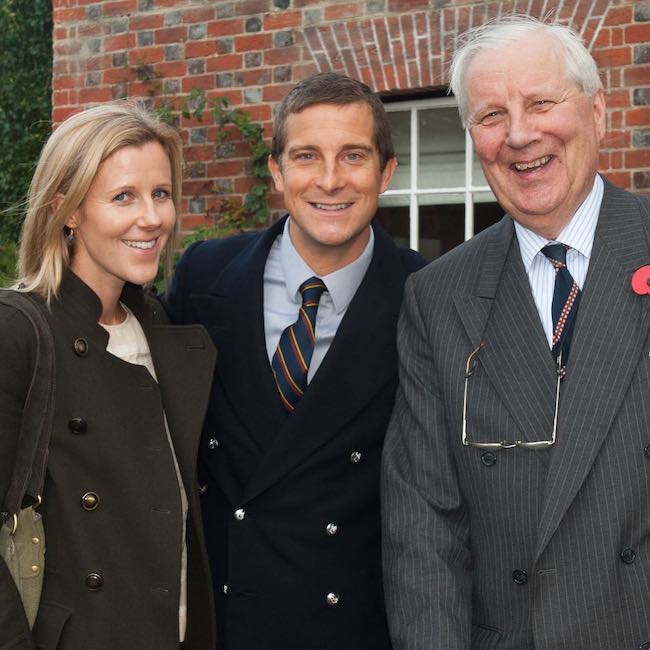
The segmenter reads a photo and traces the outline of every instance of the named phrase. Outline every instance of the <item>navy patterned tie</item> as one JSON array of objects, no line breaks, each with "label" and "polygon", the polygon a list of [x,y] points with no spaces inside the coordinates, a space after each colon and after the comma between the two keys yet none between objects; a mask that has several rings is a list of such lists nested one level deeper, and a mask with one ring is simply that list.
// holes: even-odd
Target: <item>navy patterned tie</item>
[{"label": "navy patterned tie", "polygon": [[307,375],[315,344],[315,329],[316,315],[320,299],[326,287],[322,280],[316,277],[311,277],[298,288],[303,300],[296,322],[287,327],[283,332],[271,363],[273,372],[282,402],[287,411],[292,412],[307,386]]},{"label": "navy patterned tie", "polygon": [[552,306],[553,329],[552,350],[553,355],[556,360],[562,351],[562,366],[566,368],[570,343],[581,294],[580,289],[568,270],[566,263],[566,257],[569,247],[563,244],[549,244],[540,251],[549,259],[555,270],[555,282]]}]

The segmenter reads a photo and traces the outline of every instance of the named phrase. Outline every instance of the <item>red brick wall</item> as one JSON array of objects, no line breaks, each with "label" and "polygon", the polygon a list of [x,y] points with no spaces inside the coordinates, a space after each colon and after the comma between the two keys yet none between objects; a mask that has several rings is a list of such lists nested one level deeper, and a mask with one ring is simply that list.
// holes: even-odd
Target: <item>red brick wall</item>
[{"label": "red brick wall", "polygon": [[[300,79],[316,71],[339,70],[361,79],[380,92],[444,88],[454,37],[468,26],[479,24],[489,17],[515,11],[543,17],[552,11],[581,34],[600,66],[608,102],[608,133],[601,156],[601,170],[619,186],[650,194],[650,3],[625,0],[506,0],[499,2],[470,2],[462,0],[368,0],[324,2],[313,0],[238,0],[207,3],[194,0],[54,0],[54,36],[53,120],[57,123],[83,105],[124,97],[166,93],[178,97],[196,87],[205,89],[209,98],[224,97],[249,111],[269,135],[273,105]],[[184,230],[209,221],[208,216],[223,196],[240,195],[246,189],[245,160],[239,150],[215,146],[216,127],[207,120],[202,123],[181,119],[190,171],[184,187]],[[273,197],[274,207],[281,208],[280,197]]]}]

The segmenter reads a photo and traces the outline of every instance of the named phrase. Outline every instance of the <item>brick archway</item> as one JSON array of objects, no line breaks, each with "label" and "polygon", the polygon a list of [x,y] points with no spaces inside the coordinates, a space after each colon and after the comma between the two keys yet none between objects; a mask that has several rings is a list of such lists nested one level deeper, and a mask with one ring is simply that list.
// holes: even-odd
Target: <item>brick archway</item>
[{"label": "brick archway", "polygon": [[[367,19],[340,19],[308,27],[304,31],[304,40],[318,71],[338,71],[362,80],[378,92],[444,86],[447,81],[447,72],[456,37],[470,27],[481,25],[489,19],[518,12],[541,18],[554,16],[577,31],[591,50],[596,42],[611,3],[607,0],[545,2],[535,0],[528,2],[494,2],[460,6],[450,6],[438,9],[397,14],[386,14]],[[422,3],[417,0],[393,0],[389,5],[389,11],[403,11]]]}]

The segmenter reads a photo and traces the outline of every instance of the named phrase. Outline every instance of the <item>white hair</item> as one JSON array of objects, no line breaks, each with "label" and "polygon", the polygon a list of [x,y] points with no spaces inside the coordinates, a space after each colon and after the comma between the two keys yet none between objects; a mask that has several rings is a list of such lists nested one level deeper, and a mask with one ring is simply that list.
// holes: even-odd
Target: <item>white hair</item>
[{"label": "white hair", "polygon": [[567,78],[578,85],[586,96],[592,97],[603,87],[595,61],[574,30],[564,25],[556,23],[546,23],[530,16],[520,15],[511,15],[487,23],[467,31],[458,37],[450,69],[450,90],[457,97],[462,125],[467,127],[468,117],[468,101],[465,77],[470,63],[479,52],[486,50],[499,50],[506,44],[526,41],[534,32],[547,36],[554,41],[564,55],[563,59],[566,66]]}]

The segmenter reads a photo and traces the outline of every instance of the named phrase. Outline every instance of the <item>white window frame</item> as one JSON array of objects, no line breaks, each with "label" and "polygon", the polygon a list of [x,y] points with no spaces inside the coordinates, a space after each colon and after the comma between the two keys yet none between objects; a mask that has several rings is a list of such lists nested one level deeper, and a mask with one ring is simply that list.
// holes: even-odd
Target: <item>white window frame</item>
[{"label": "white window frame", "polygon": [[474,194],[479,193],[491,192],[489,185],[473,186],[473,170],[474,148],[469,132],[465,128],[465,185],[461,187],[423,188],[418,187],[419,130],[418,111],[428,109],[457,107],[456,97],[442,97],[438,98],[394,102],[384,104],[386,112],[405,112],[410,111],[410,189],[387,190],[381,196],[409,196],[409,246],[415,250],[419,250],[419,206],[417,197],[421,195],[450,194],[456,194],[464,196],[465,211],[465,240],[470,239],[474,234]]}]

